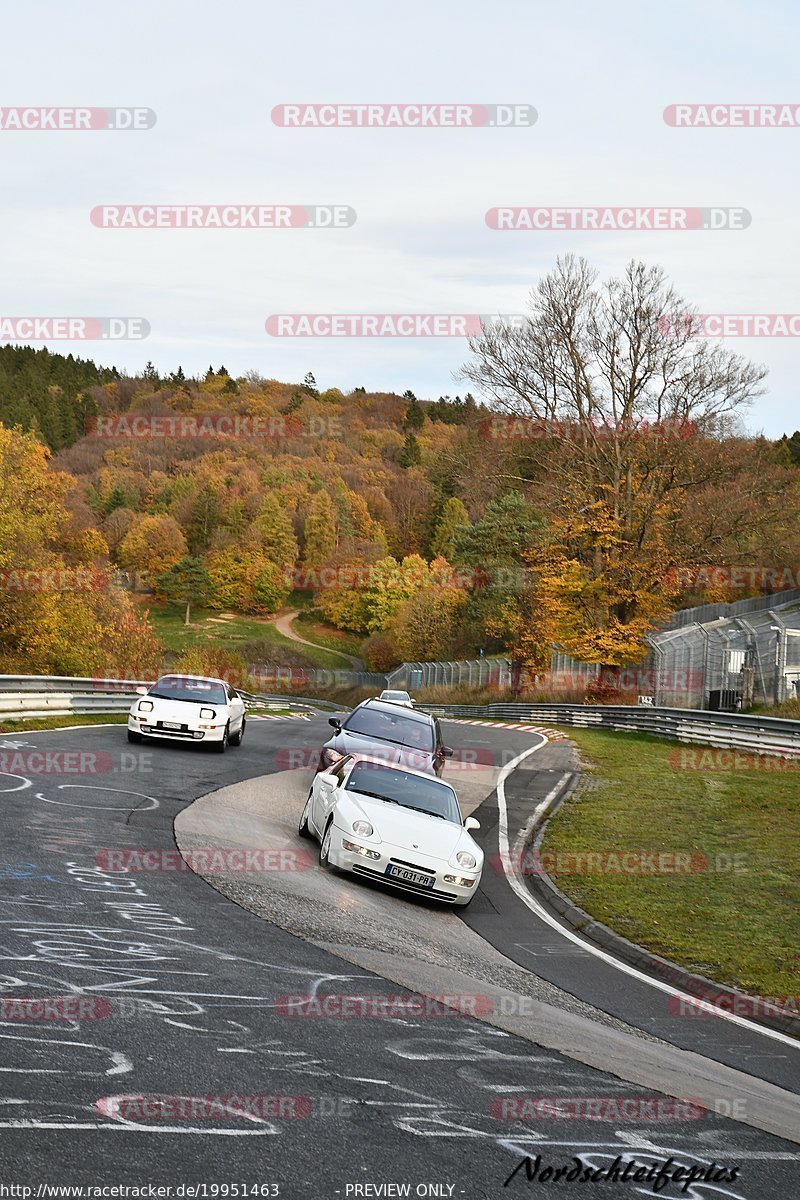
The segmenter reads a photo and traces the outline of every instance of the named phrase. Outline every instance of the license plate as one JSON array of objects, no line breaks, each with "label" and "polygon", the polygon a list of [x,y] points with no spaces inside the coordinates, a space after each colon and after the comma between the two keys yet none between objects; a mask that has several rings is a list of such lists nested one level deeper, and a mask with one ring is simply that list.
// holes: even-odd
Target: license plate
[{"label": "license plate", "polygon": [[180,730],[181,726],[180,723],[174,722],[163,721],[162,724],[163,728],[167,729],[176,730]]},{"label": "license plate", "polygon": [[387,875],[420,885],[433,888],[435,879],[421,873],[391,864],[387,868],[386,873]]}]

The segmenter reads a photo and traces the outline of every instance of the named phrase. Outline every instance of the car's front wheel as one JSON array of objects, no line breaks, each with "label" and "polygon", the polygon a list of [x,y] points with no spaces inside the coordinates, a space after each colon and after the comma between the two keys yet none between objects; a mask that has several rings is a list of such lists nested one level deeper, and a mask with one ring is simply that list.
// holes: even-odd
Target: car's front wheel
[{"label": "car's front wheel", "polygon": [[226,725],[224,730],[222,739],[218,742],[211,743],[212,749],[217,753],[224,753],[228,745],[229,739],[229,725]]},{"label": "car's front wheel", "polygon": [[229,742],[230,746],[239,746],[241,743],[245,733],[246,724],[246,720],[243,716],[240,728],[235,734],[230,735]]},{"label": "car's front wheel", "polygon": [[320,847],[319,854],[319,864],[323,869],[332,870],[334,869],[330,861],[329,856],[332,838],[333,826],[332,818],[326,827]]},{"label": "car's front wheel", "polygon": [[143,741],[141,733],[128,729],[127,734],[127,739],[129,743],[139,744]]},{"label": "car's front wheel", "polygon": [[310,790],[298,826],[298,834],[301,838],[310,839],[312,836],[310,828],[308,823],[312,797],[312,793]]}]

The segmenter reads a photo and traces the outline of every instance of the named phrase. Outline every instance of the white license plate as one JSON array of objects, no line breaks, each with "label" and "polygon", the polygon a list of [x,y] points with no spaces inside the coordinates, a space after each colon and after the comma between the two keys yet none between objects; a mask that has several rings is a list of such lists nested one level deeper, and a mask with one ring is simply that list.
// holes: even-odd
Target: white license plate
[{"label": "white license plate", "polygon": [[386,875],[427,887],[433,887],[435,880],[434,878],[415,871],[390,864],[387,868]]},{"label": "white license plate", "polygon": [[180,723],[174,722],[163,721],[162,724],[163,728],[167,729],[176,730],[180,730],[181,726]]}]

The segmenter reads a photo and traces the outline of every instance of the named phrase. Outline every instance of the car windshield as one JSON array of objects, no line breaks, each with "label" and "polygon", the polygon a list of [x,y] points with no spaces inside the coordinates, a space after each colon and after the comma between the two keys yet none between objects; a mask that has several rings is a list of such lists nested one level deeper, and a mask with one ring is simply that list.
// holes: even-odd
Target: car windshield
[{"label": "car windshield", "polygon": [[386,692],[382,693],[382,699],[389,702],[408,701],[410,698],[408,693],[396,691],[398,692]]},{"label": "car windshield", "polygon": [[342,727],[345,731],[384,741],[393,742],[407,747],[430,752],[434,744],[432,726],[427,722],[401,712],[387,712],[377,709],[364,707],[354,710]]},{"label": "car windshield", "polygon": [[151,696],[173,700],[203,703],[226,704],[227,700],[225,689],[222,684],[211,680],[195,680],[177,676],[165,676],[158,680],[149,693]]},{"label": "car windshield", "polygon": [[399,769],[362,761],[355,764],[344,789],[412,809],[456,823],[461,825],[461,816],[455,794],[450,787],[433,778],[428,778]]}]

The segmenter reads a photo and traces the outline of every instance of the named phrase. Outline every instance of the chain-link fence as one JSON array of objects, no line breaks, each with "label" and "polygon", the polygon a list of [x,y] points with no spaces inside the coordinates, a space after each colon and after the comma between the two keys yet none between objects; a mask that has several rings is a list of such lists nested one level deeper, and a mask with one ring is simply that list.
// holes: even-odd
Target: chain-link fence
[{"label": "chain-link fence", "polygon": [[445,662],[408,662],[402,664],[388,675],[386,687],[392,689],[417,690],[438,687],[454,687],[462,685],[470,688],[491,687],[503,691],[512,689],[512,664],[509,658],[481,658],[472,660]]},{"label": "chain-link fence", "polygon": [[[800,588],[775,595],[684,610],[647,638],[648,652],[643,661],[622,669],[607,681],[628,702],[687,708],[731,711],[757,704],[772,704],[800,696]],[[578,661],[555,648],[549,671],[536,673],[515,669],[509,658],[486,658],[457,662],[404,663],[389,675],[387,686],[417,691],[439,687],[491,688],[501,692],[516,692],[558,700],[578,699],[603,687],[602,667]]]}]

